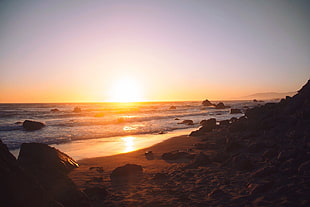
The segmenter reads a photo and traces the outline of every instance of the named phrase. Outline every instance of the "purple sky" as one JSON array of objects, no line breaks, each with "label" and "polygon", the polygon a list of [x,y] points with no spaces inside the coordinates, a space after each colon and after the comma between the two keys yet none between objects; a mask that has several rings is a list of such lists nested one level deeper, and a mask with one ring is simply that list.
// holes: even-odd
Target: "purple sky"
[{"label": "purple sky", "polygon": [[129,79],[143,90],[143,100],[180,100],[227,99],[236,98],[259,92],[286,92],[298,90],[310,77],[310,1],[263,0],[251,1],[242,0],[216,1],[185,0],[127,1],[85,1],[81,0],[63,1],[52,0],[48,1],[31,0],[25,1],[8,1],[2,0],[0,6],[0,102],[43,102],[104,101],[109,100],[112,89],[119,80]]}]

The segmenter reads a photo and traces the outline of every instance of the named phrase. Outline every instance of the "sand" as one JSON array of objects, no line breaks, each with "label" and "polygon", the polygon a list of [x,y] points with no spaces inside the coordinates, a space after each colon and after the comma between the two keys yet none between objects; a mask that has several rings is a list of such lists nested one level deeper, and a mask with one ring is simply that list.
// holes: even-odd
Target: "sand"
[{"label": "sand", "polygon": [[[109,176],[112,171],[116,168],[128,164],[133,164],[142,165],[144,173],[155,173],[160,172],[164,169],[170,167],[172,164],[161,159],[161,155],[167,152],[176,150],[187,151],[193,148],[194,144],[198,143],[200,139],[196,137],[192,137],[185,135],[174,137],[167,140],[152,146],[132,152],[109,156],[100,157],[78,160],[80,167],[71,172],[70,176],[79,188],[83,189],[90,186],[99,184],[96,182],[91,182],[97,179],[103,175],[103,180],[109,183]],[[154,159],[150,160],[146,159],[145,154],[143,154],[147,151],[152,151],[154,155]],[[98,173],[94,167],[102,167],[104,173]],[[94,169],[90,170],[93,166]]]}]

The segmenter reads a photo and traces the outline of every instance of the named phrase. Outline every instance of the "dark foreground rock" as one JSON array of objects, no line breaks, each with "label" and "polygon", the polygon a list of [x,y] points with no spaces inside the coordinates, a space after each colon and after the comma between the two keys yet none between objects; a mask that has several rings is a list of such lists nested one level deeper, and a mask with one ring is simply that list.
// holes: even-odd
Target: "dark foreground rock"
[{"label": "dark foreground rock", "polygon": [[38,130],[44,127],[45,125],[44,123],[36,121],[29,120],[25,120],[23,123],[23,128],[28,131],[31,131]]},{"label": "dark foreground rock", "polygon": [[72,158],[56,149],[44,144],[34,143],[24,143],[21,147],[19,156],[18,157],[18,162],[21,167],[28,173],[32,175],[36,178],[43,188],[52,198],[66,207],[76,206],[83,207],[90,206],[89,201],[86,195],[79,190],[73,182],[68,176],[67,173],[79,166]]},{"label": "dark foreground rock", "polygon": [[55,200],[54,200],[42,186],[35,177],[28,173],[23,169],[19,165],[17,161],[14,156],[10,153],[5,145],[0,141],[0,197],[0,202],[1,206],[33,206],[37,207],[42,206],[51,206],[59,207],[64,206]]}]

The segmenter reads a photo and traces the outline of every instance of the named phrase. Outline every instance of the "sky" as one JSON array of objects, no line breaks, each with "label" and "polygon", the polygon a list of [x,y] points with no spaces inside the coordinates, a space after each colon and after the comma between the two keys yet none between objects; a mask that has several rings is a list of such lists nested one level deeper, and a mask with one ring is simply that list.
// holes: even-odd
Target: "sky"
[{"label": "sky", "polygon": [[0,5],[0,103],[23,102],[90,102],[113,101],[143,101],[202,100],[206,98],[213,100],[233,99],[261,92],[289,92],[298,90],[310,77],[310,1],[288,0],[259,0],[255,1],[241,0],[159,0],[153,1],[143,0],[88,0],[47,1],[41,0],[1,0]]}]

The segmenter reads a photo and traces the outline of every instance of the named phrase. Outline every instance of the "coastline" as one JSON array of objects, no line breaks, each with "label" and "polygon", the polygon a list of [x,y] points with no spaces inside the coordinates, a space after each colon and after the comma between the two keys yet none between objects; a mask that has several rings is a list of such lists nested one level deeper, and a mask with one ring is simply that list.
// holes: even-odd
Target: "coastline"
[{"label": "coastline", "polygon": [[[111,172],[116,168],[120,166],[128,164],[128,163],[133,164],[142,165],[144,173],[157,173],[166,168],[170,167],[172,164],[162,159],[161,156],[164,153],[177,150],[183,151],[187,151],[193,148],[195,144],[200,143],[200,138],[195,137],[191,137],[187,135],[182,135],[178,136],[174,136],[154,145],[126,153],[117,154],[115,155],[105,156],[90,158],[83,159],[78,161],[80,167],[75,169],[70,173],[70,178],[75,182],[80,189],[83,189],[96,184],[96,182],[91,184],[94,177],[98,176],[96,172],[89,169],[99,167],[104,170],[104,176],[103,180],[105,180],[108,182]],[[148,151],[152,151],[154,155],[154,159],[150,160],[146,159],[144,153]]]}]

